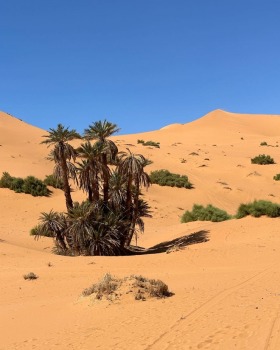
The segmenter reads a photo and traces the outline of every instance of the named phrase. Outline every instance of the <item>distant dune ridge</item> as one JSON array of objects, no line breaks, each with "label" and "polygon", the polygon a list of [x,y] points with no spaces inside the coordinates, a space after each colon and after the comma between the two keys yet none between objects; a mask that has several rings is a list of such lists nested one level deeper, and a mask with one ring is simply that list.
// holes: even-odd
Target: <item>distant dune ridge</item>
[{"label": "distant dune ridge", "polygon": [[[28,232],[36,225],[40,212],[52,210],[65,211],[64,192],[54,189],[51,197],[34,197],[0,188],[0,250],[1,280],[0,297],[0,350],[13,349],[93,349],[164,349],[280,349],[279,291],[280,277],[280,247],[279,220],[266,217],[235,219],[219,223],[203,222],[180,223],[180,216],[195,204],[211,204],[234,214],[239,204],[261,199],[280,203],[280,184],[272,179],[280,170],[280,115],[239,114],[216,110],[190,123],[169,125],[155,131],[130,135],[119,135],[112,137],[120,149],[142,154],[153,162],[146,171],[165,169],[188,177],[194,188],[190,189],[153,186],[143,193],[152,210],[153,217],[145,220],[145,233],[138,238],[138,245],[146,248],[180,239],[193,243],[171,252],[125,257],[68,257],[56,255],[51,252],[53,244],[50,238],[33,239]],[[13,177],[33,175],[42,179],[52,172],[53,164],[46,159],[50,149],[40,143],[47,132],[0,111],[0,174],[7,170]],[[131,298],[124,298],[122,302],[94,301],[81,297],[82,291],[107,273],[121,278],[135,274],[164,281],[174,294],[171,298],[160,300],[135,301]],[[251,164],[251,158],[261,154],[268,154],[275,160],[275,164],[267,165]],[[142,145],[138,140],[159,142],[160,148]],[[24,280],[23,275],[33,272],[40,277],[33,281]],[[75,189],[74,200],[85,200],[85,194]],[[192,240],[185,239],[193,233]]]}]

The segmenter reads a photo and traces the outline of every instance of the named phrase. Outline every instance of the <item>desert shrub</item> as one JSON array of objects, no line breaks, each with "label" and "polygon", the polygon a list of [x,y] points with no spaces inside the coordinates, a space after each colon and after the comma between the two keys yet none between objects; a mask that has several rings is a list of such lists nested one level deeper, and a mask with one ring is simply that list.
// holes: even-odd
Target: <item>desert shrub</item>
[{"label": "desert shrub", "polygon": [[264,141],[260,143],[260,146],[267,146],[268,145],[267,142]]},{"label": "desert shrub", "polygon": [[48,186],[51,186],[57,189],[63,189],[63,182],[62,180],[57,178],[54,175],[50,174],[52,175],[47,175],[45,179],[44,180],[44,184]]},{"label": "desert shrub", "polygon": [[[167,285],[165,283],[158,279],[149,279],[142,276],[135,275],[131,275],[133,276],[129,277],[135,279],[134,286],[137,287],[138,291],[135,296],[135,300],[141,299],[140,295],[145,291],[147,292],[149,296],[154,297],[161,298],[170,296],[172,294],[169,290]],[[142,293],[141,292],[141,289],[143,289]]]},{"label": "desert shrub", "polygon": [[0,180],[0,187],[3,188],[8,188],[16,192],[17,193],[23,193],[30,194],[33,196],[49,196],[51,192],[43,182],[33,176],[28,176],[28,177],[24,179],[22,178],[12,177],[8,172],[4,172]]},{"label": "desert shrub", "polygon": [[10,188],[12,182],[14,178],[7,172],[3,172],[2,177],[0,179],[0,188]]},{"label": "desert shrub", "polygon": [[96,298],[98,299],[102,299],[102,296],[105,295],[107,296],[114,292],[117,288],[120,282],[114,277],[110,274],[108,273],[104,275],[104,276],[99,282],[84,290],[82,293],[83,296],[88,296],[92,294],[96,294]]},{"label": "desert shrub", "polygon": [[30,230],[30,235],[37,237],[40,235],[40,236],[49,237],[53,237],[54,239],[54,233],[52,231],[48,230],[47,229],[43,230],[40,224],[36,225],[35,227]]},{"label": "desert shrub", "polygon": [[22,188],[23,192],[27,194],[31,194],[33,196],[49,196],[51,192],[44,183],[44,182],[39,179],[38,179],[33,176],[29,176],[23,180],[23,184]]},{"label": "desert shrub", "polygon": [[185,175],[181,175],[173,173],[172,173],[167,170],[161,169],[163,170],[158,170],[151,172],[150,177],[150,179],[153,184],[157,184],[161,186],[167,186],[174,187],[185,188],[189,189],[192,188],[192,184],[189,181],[187,176]]},{"label": "desert shrub", "polygon": [[150,146],[158,148],[160,148],[160,143],[158,142],[151,141],[137,140],[137,141],[138,144],[142,144],[144,146]]},{"label": "desert shrub", "polygon": [[273,157],[272,159],[269,155],[261,154],[263,155],[259,155],[251,159],[251,163],[253,164],[266,165],[271,164],[275,164]]},{"label": "desert shrub", "polygon": [[174,295],[169,290],[167,285],[160,280],[153,279],[149,279],[142,276],[134,275],[120,279],[113,276],[107,273],[99,282],[94,284],[82,292],[82,295],[86,297],[87,296],[93,295],[95,299],[103,299],[103,297],[108,300],[121,299],[123,295],[131,293],[133,294],[135,300],[146,300],[146,298],[154,297],[157,298],[163,298],[168,297]]},{"label": "desert shrub", "polygon": [[192,211],[186,211],[181,218],[181,223],[185,223],[193,221],[206,221],[219,222],[227,220],[231,218],[231,216],[225,211],[211,205],[210,204],[205,207],[204,206],[195,204],[196,205],[193,205]]},{"label": "desert shrub", "polygon": [[24,275],[23,278],[26,280],[34,280],[38,278],[38,276],[32,272],[29,273]]},{"label": "desert shrub", "polygon": [[24,179],[20,178],[13,178],[13,179],[9,188],[17,193],[21,193],[25,191],[23,191]]},{"label": "desert shrub", "polygon": [[280,173],[276,174],[273,178],[275,181],[279,181],[280,179],[280,174],[278,174]]},{"label": "desert shrub", "polygon": [[238,209],[237,211],[236,218],[240,219],[246,216],[250,215],[254,217],[259,217],[263,215],[265,215],[272,218],[279,217],[280,215],[280,205],[270,202],[271,201],[260,200],[256,201],[256,199],[254,202],[246,204],[241,204]]}]

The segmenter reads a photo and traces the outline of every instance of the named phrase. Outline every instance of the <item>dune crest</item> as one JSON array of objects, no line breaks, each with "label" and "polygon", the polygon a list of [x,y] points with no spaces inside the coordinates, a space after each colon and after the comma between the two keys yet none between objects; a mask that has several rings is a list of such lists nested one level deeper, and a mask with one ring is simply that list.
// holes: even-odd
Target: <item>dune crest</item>
[{"label": "dune crest", "polygon": [[[16,349],[20,350],[79,349],[165,349],[272,349],[279,350],[280,344],[279,292],[280,237],[277,219],[248,217],[239,220],[233,219],[219,223],[202,221],[180,224],[180,218],[186,209],[191,211],[193,204],[214,205],[233,215],[240,204],[259,199],[280,202],[280,184],[272,178],[279,170],[280,119],[278,115],[241,114],[215,110],[195,121],[184,124],[174,124],[155,131],[131,135],[120,135],[112,137],[120,149],[142,154],[153,162],[146,168],[148,173],[162,168],[188,177],[194,189],[153,186],[142,193],[152,208],[153,217],[145,220],[145,234],[138,236],[138,243],[148,254],[120,257],[69,257],[52,254],[53,241],[49,238],[34,240],[29,234],[30,229],[35,226],[40,213],[51,210],[65,211],[64,193],[54,189],[51,197],[36,197],[0,188],[0,262],[1,266],[0,315],[1,350]],[[27,124],[0,111],[0,172],[7,171],[14,176],[34,175],[42,178],[52,172],[53,165],[45,159],[50,150],[40,143],[46,131]],[[164,281],[174,294],[172,298],[141,301],[136,302],[125,295],[121,304],[116,301],[108,308],[106,303],[92,303],[89,299],[79,300],[83,291],[107,273],[121,277],[139,275]],[[269,154],[277,164],[267,165],[251,164],[251,158],[259,154]],[[74,187],[73,200],[85,200],[85,194]],[[139,139],[159,143],[159,147],[145,146],[138,143]],[[22,277],[32,271],[39,278],[30,282]]]}]

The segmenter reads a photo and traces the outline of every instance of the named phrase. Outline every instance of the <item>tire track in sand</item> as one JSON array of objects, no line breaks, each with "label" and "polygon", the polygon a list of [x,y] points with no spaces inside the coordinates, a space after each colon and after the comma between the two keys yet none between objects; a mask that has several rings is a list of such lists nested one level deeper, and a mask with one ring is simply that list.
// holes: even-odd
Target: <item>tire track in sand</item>
[{"label": "tire track in sand", "polygon": [[264,350],[275,349],[280,349],[280,336],[279,338],[280,332],[280,321],[279,314],[280,312],[279,307],[276,313],[276,314],[276,315],[272,321],[268,335],[266,341],[265,345]]},{"label": "tire track in sand", "polygon": [[[152,343],[147,346],[144,350],[149,350],[154,348],[159,343],[163,340],[166,345],[168,343],[163,339],[166,335],[170,336],[171,333],[176,331],[176,329],[183,323],[187,321],[189,323],[193,321],[197,318],[208,312],[211,308],[215,306],[224,299],[233,293],[245,286],[252,281],[260,279],[268,273],[275,264],[274,264],[269,267],[259,272],[237,284],[231,287],[225,289],[219,292],[212,297],[207,300],[198,307],[193,310],[173,323],[171,327],[156,338]],[[280,324],[278,316],[278,312],[271,327],[270,333],[268,337],[266,342],[266,346],[265,350],[269,350],[269,348],[272,343],[271,339],[275,328],[276,322],[279,330],[280,330]],[[166,349],[161,344],[159,349]]]}]

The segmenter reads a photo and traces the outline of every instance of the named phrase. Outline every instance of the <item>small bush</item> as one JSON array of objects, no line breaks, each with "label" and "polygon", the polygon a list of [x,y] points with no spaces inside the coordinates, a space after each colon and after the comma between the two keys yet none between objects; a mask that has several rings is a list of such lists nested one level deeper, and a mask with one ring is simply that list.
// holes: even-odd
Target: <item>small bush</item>
[{"label": "small bush", "polygon": [[10,173],[4,172],[0,180],[0,187],[3,188],[8,188],[16,192],[17,193],[23,193],[30,194],[33,196],[49,196],[51,192],[43,182],[33,176],[28,176],[26,179],[13,177],[9,174]]},{"label": "small bush", "polygon": [[49,196],[51,192],[49,191],[47,187],[42,181],[38,179],[33,176],[28,176],[25,180],[24,178],[23,188],[23,192],[27,194],[31,194],[33,196]]},{"label": "small bush", "polygon": [[45,230],[41,227],[43,226],[39,224],[37,225],[33,228],[30,231],[30,235],[33,236],[37,237],[41,236],[48,237],[53,237],[54,239],[54,233],[51,231]]},{"label": "small bush", "polygon": [[63,189],[63,183],[61,179],[57,179],[54,175],[47,175],[43,182],[44,182],[45,185],[55,187],[53,188],[59,189]]},{"label": "small bush", "polygon": [[104,276],[100,281],[99,283],[94,284],[90,287],[84,290],[82,293],[83,296],[88,296],[92,294],[96,294],[96,299],[102,299],[103,294],[104,295],[108,297],[108,295],[112,294],[117,288],[119,284],[119,280],[118,280],[111,275],[111,274],[108,273],[104,275]]},{"label": "small bush", "polygon": [[204,206],[195,204],[192,209],[192,211],[186,211],[181,218],[181,222],[184,223],[195,221],[206,221],[219,222],[227,220],[229,220],[231,217],[227,212],[211,205],[207,205],[205,208]]},{"label": "small bush", "polygon": [[161,186],[166,186],[184,188],[188,189],[192,188],[192,184],[189,181],[187,176],[185,175],[181,175],[172,173],[167,170],[157,170],[150,173],[150,179],[153,184],[157,184]]},{"label": "small bush", "polygon": [[144,146],[150,146],[158,148],[160,148],[160,143],[158,142],[151,141],[137,140],[138,145],[139,144],[142,144]]},{"label": "small bush", "polygon": [[280,215],[280,205],[273,203],[269,201],[262,200],[258,200],[251,203],[245,204],[241,204],[238,209],[236,217],[238,219],[242,218],[246,216],[250,215],[254,217],[259,217],[265,215],[272,218],[279,217]]},{"label": "small bush", "polygon": [[273,178],[275,181],[279,181],[280,179],[280,174],[278,174],[280,173],[276,174]]},{"label": "small bush", "polygon": [[251,159],[251,163],[253,164],[266,165],[271,164],[275,164],[273,157],[272,159],[269,155],[261,154],[263,155],[259,155]]},{"label": "small bush", "polygon": [[268,145],[267,142],[264,141],[260,143],[260,146],[267,146]]},{"label": "small bush", "polygon": [[168,290],[168,286],[160,280],[153,279],[149,279],[142,276],[134,275],[120,279],[118,279],[107,273],[99,282],[84,290],[82,293],[83,296],[88,296],[93,295],[95,299],[101,300],[104,296],[108,300],[112,301],[116,299],[120,299],[124,296],[131,293],[134,297],[135,300],[140,300],[144,301],[148,298],[156,297],[154,298],[163,298],[168,297],[174,295]]},{"label": "small bush", "polygon": [[[135,279],[134,286],[136,286],[138,290],[137,294],[135,295],[135,299],[138,300],[143,298],[139,298],[139,294],[142,294],[144,291],[148,292],[148,295],[152,297],[162,298],[167,297],[171,295],[170,291],[168,290],[168,286],[163,282],[161,280],[149,279],[142,276],[132,276],[130,277]],[[141,289],[143,289],[142,293],[141,293]]]},{"label": "small bush", "polygon": [[38,276],[32,272],[29,273],[23,276],[24,279],[27,280],[34,280],[38,278]]},{"label": "small bush", "polygon": [[12,182],[14,178],[7,172],[3,172],[3,174],[0,180],[0,188],[10,188]]},{"label": "small bush", "polygon": [[16,192],[17,193],[21,193],[25,191],[23,189],[24,181],[22,178],[13,178],[12,183],[11,181],[10,189]]}]

